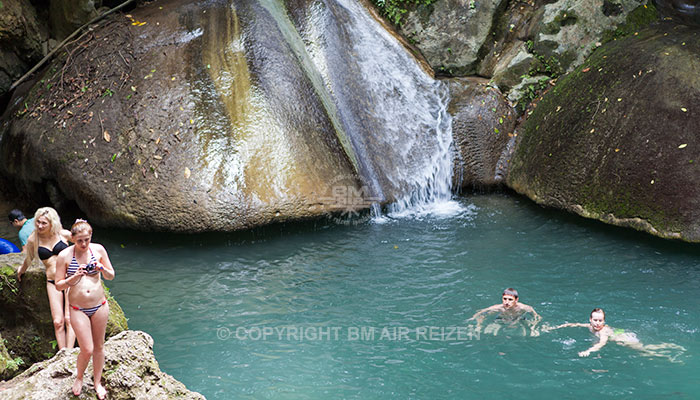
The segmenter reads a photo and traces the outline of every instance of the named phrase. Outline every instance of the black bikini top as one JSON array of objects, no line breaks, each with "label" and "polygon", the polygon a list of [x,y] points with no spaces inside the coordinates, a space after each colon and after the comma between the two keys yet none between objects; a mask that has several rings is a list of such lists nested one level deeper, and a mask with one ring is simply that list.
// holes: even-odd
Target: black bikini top
[{"label": "black bikini top", "polygon": [[41,246],[39,246],[37,250],[39,258],[42,260],[46,260],[54,255],[58,255],[62,251],[69,246],[60,239],[54,246],[52,250]]}]

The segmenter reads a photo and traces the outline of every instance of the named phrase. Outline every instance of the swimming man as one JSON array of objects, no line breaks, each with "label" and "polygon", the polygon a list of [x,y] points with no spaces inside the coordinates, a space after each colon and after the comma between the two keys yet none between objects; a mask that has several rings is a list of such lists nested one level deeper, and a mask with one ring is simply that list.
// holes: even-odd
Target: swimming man
[{"label": "swimming man", "polygon": [[[539,332],[534,327],[543,319],[531,306],[518,302],[518,291],[512,288],[508,288],[503,291],[502,298],[502,304],[497,304],[478,311],[470,318],[477,321],[476,331],[479,332],[486,315],[494,313],[501,313],[496,319],[502,324],[491,324],[486,327],[484,333],[492,333],[496,336],[503,323],[510,327],[515,327],[520,322],[524,322],[529,326],[531,336],[538,336]],[[529,313],[533,315],[533,319],[527,320],[523,317]],[[524,334],[526,333],[525,328],[523,328]]]}]

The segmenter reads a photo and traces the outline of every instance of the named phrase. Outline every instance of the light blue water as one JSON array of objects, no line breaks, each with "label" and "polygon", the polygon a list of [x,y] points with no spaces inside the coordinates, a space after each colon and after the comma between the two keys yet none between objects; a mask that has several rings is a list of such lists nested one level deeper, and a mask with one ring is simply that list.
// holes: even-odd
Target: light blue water
[{"label": "light blue water", "polygon": [[[95,233],[94,241],[106,244],[118,275],[111,289],[129,318],[130,328],[149,332],[155,338],[155,352],[162,369],[209,399],[256,398],[293,399],[361,398],[472,399],[516,397],[522,399],[602,397],[607,398],[699,398],[700,247],[671,242],[542,209],[524,200],[503,195],[486,195],[462,199],[463,213],[452,217],[391,220],[385,223],[344,226],[321,223],[273,227],[246,235],[166,236]],[[469,327],[468,318],[479,309],[499,302],[501,289],[511,286],[519,289],[522,302],[534,306],[547,323],[585,322],[592,307],[605,308],[609,325],[635,332],[644,343],[673,342],[688,349],[675,364],[661,358],[645,358],[634,350],[611,343],[589,359],[576,356],[595,342],[585,328],[569,328],[528,338],[512,334],[467,336],[418,335],[423,327]],[[325,329],[322,341],[309,333],[255,340],[264,328],[291,327]],[[409,329],[403,337],[382,338],[379,330],[373,339],[355,340],[352,329],[362,327]]]}]

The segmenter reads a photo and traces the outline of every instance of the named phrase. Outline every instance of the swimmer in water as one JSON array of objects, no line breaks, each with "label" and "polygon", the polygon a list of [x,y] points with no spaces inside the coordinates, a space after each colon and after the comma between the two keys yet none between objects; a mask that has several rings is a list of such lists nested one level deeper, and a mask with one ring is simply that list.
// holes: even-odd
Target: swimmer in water
[{"label": "swimmer in water", "polygon": [[[523,322],[529,325],[530,332],[531,336],[538,336],[539,332],[535,328],[542,318],[531,306],[518,302],[518,291],[512,288],[504,289],[502,296],[502,304],[497,304],[483,309],[476,312],[469,320],[477,320],[476,332],[480,332],[484,320],[486,315],[494,313],[500,313],[497,318],[501,324],[489,324],[483,333],[492,333],[496,336],[503,323],[510,327],[515,327],[518,323]],[[525,314],[529,313],[533,315],[533,320],[528,320],[524,319]],[[526,333],[524,326],[523,333]]]},{"label": "swimmer in water", "polygon": [[[644,345],[640,342],[635,333],[631,332],[627,332],[623,329],[615,329],[605,324],[605,312],[599,308],[595,308],[590,315],[588,324],[584,323],[567,323],[552,327],[543,327],[541,331],[545,332],[566,327],[587,327],[595,336],[599,338],[599,341],[588,349],[577,353],[581,357],[587,357],[592,352],[598,351],[606,345],[608,341],[614,341],[620,344],[638,350],[645,356],[665,357],[674,363],[676,357],[686,350],[684,347],[671,343],[664,343],[657,345]],[[663,350],[675,350],[680,354],[672,355],[674,356],[660,352]]]}]

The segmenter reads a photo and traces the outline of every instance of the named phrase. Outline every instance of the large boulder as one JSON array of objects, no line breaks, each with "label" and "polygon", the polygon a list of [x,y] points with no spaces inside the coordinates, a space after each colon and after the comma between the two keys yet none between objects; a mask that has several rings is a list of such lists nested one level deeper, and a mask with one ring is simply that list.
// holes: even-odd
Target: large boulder
[{"label": "large boulder", "polygon": [[7,92],[16,79],[22,76],[32,65],[40,60],[43,54],[42,43],[48,39],[47,25],[39,22],[35,8],[28,0],[3,0],[0,4],[0,97]]},{"label": "large boulder", "polygon": [[452,130],[456,151],[453,188],[486,188],[501,184],[504,178],[501,168],[504,151],[515,138],[516,113],[498,89],[490,86],[485,79],[473,78],[452,78],[447,80],[450,90],[450,104],[448,109],[452,117]]},{"label": "large boulder", "polygon": [[[21,253],[0,255],[0,333],[4,337],[6,346],[13,360],[22,360],[20,368],[24,369],[33,363],[46,359],[54,355],[56,351],[53,344],[55,337],[46,288],[46,278],[43,266],[37,261],[23,274],[21,283],[16,280],[16,271],[22,264],[25,256]],[[106,337],[111,337],[127,329],[127,321],[121,308],[107,290],[107,297],[110,307],[110,312],[107,326]]]},{"label": "large boulder", "polygon": [[586,63],[564,78],[539,102],[524,126],[506,181],[511,187],[539,203],[572,211],[583,216],[622,226],[629,226],[663,237],[698,242],[700,237],[700,143],[697,132],[700,121],[700,29],[666,22],[624,39],[610,42],[594,52]]},{"label": "large boulder", "polygon": [[[355,169],[344,153],[323,105],[289,49],[277,38],[264,44],[250,43],[253,61],[247,62],[241,21],[229,2],[218,1],[205,4],[180,1],[163,8],[152,4],[133,11],[129,17],[115,16],[81,38],[38,76],[30,90],[15,93],[0,129],[0,168],[20,193],[32,193],[58,207],[74,201],[93,223],[147,230],[197,231],[242,229],[275,221],[321,215],[327,211],[319,199],[330,181],[356,188]],[[245,10],[262,15],[245,17],[251,41],[272,34],[275,23],[262,10]]]},{"label": "large boulder", "polygon": [[[184,399],[199,400],[206,399],[201,394],[189,391],[186,387],[171,376],[161,371],[153,353],[153,340],[148,334],[138,331],[125,331],[105,342],[105,365],[103,373],[103,383],[107,390],[109,399],[117,400],[136,399],[162,400],[173,399]],[[16,400],[23,399],[46,400],[73,399],[71,388],[75,378],[76,362],[79,349],[64,349],[51,359],[34,365],[28,370],[11,380],[0,384],[0,396],[5,400]],[[84,395],[95,395],[92,379],[92,367],[90,363],[84,382],[83,389]]]}]

